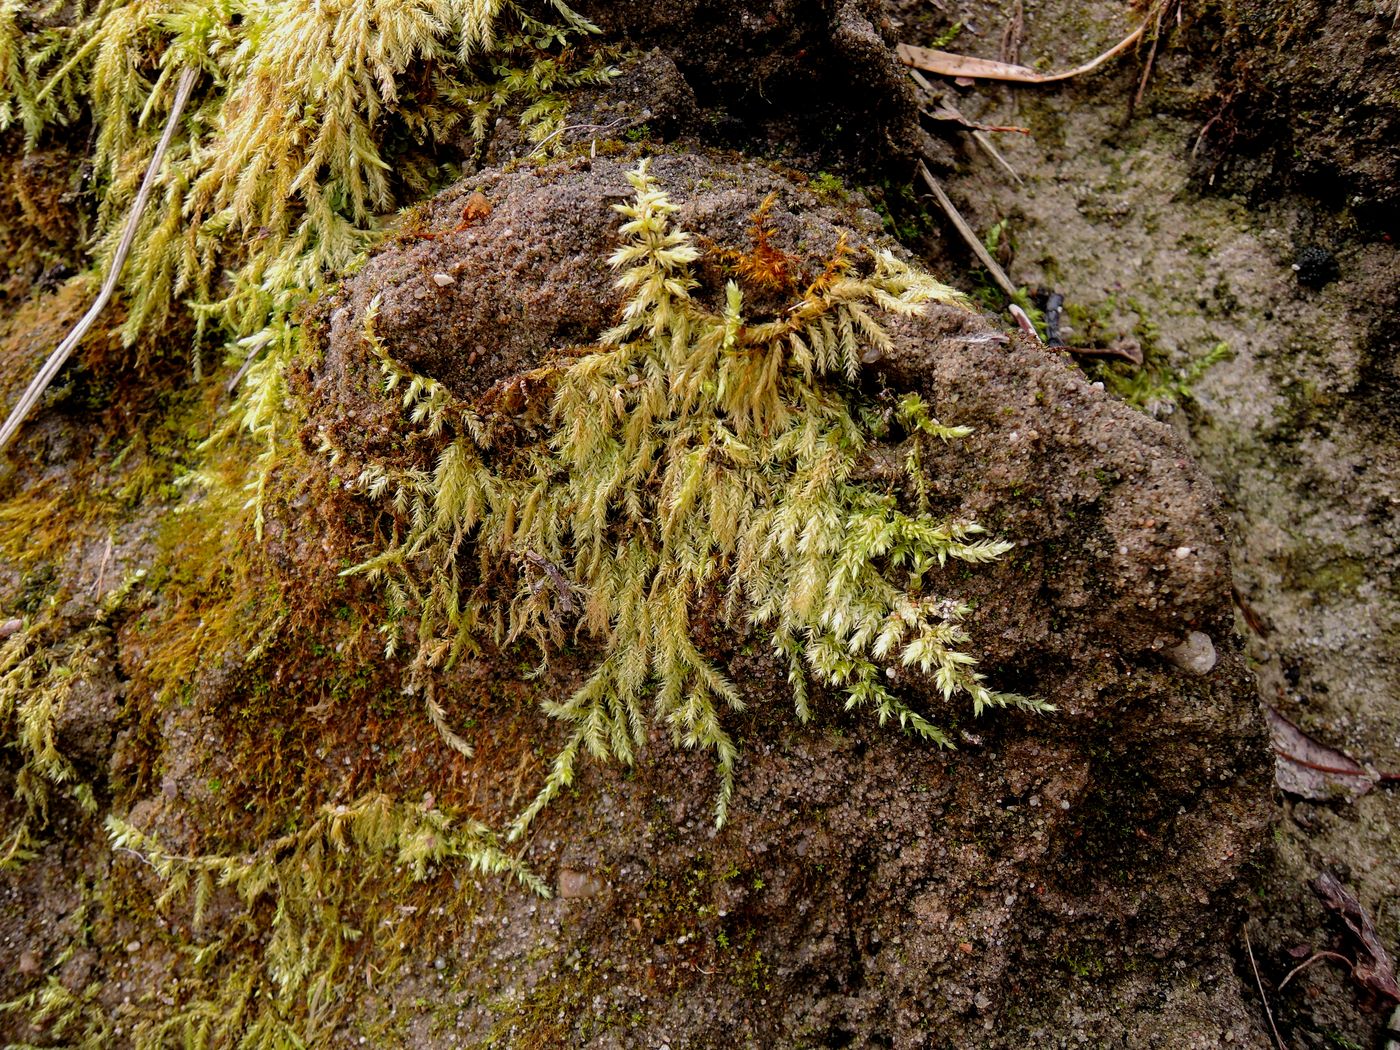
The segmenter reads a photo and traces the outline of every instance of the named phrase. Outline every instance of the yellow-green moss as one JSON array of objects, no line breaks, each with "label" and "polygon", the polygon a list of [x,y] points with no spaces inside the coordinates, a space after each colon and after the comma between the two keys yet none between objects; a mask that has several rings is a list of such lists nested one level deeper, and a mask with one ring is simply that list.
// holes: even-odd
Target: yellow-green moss
[{"label": "yellow-green moss", "polygon": [[[443,441],[436,463],[395,471],[371,464],[360,473],[358,485],[396,518],[390,545],[354,570],[384,581],[394,619],[386,626],[389,653],[397,649],[406,613],[417,613],[416,679],[427,690],[433,668],[454,663],[491,624],[504,639],[531,638],[547,657],[573,632],[598,639],[604,652],[586,683],[570,697],[543,706],[569,730],[542,789],[512,825],[512,838],[571,780],[580,753],[631,763],[653,717],[680,746],[712,749],[721,776],[715,819],[724,822],[738,749],[721,723],[721,708],[741,709],[743,697],[697,645],[693,609],[705,597],[722,596],[720,618],[763,628],[788,670],[798,716],[808,719],[807,676],[844,692],[847,708],[863,707],[945,747],[947,736],[886,683],[886,666],[901,665],[925,676],[945,698],[966,693],[977,712],[992,704],[1046,710],[1040,701],[988,689],[963,651],[965,606],[928,590],[925,578],[949,558],[982,563],[1006,552],[974,523],[936,520],[927,514],[919,444],[967,434],[934,421],[917,395],[901,398],[887,419],[862,412],[852,386],[864,359],[890,349],[878,316],[915,314],[929,301],[956,301],[953,291],[882,250],[861,259],[843,243],[805,288],[795,285],[796,262],[772,247],[761,208],[749,253],[719,253],[736,274],[718,311],[698,302],[690,269],[701,253],[669,220],[676,209],[643,165],[632,175],[636,201],[621,206],[623,244],[611,258],[630,297],[621,322],[590,353],[549,361],[521,380],[553,403],[545,440],[496,445],[499,405],[459,403],[440,382],[404,369],[376,334],[374,306],[365,318],[364,340],[414,424]],[[857,467],[874,434],[900,429],[916,507],[859,481]],[[784,306],[748,316],[747,294],[786,297]]]}]

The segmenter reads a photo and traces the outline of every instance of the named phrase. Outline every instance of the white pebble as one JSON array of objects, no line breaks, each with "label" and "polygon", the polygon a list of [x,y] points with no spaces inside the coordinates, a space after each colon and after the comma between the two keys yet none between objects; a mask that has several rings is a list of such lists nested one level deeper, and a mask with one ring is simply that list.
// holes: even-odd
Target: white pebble
[{"label": "white pebble", "polygon": [[1163,652],[1168,660],[1182,669],[1196,675],[1204,675],[1210,672],[1216,664],[1217,656],[1211,638],[1203,632],[1193,630],[1182,643]]}]

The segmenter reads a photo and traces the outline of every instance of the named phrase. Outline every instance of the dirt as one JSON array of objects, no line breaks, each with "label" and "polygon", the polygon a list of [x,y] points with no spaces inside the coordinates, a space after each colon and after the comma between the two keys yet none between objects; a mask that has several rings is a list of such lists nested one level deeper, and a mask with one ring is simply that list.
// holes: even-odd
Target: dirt
[{"label": "dirt", "polygon": [[[450,755],[402,688],[406,667],[381,658],[382,596],[337,574],[371,550],[384,523],[350,483],[367,463],[434,465],[435,440],[408,435],[359,334],[372,300],[390,353],[466,398],[492,397],[532,425],[544,408],[517,377],[611,324],[622,301],[608,265],[629,167],[646,151],[689,229],[719,246],[747,248],[751,213],[774,191],[776,242],[818,271],[839,230],[904,252],[999,309],[965,250],[905,184],[921,151],[978,232],[1002,222],[998,252],[1018,285],[1066,296],[1071,346],[1139,345],[1142,371],[1052,351],[978,312],[946,307],[891,325],[896,347],[861,379],[864,397],[918,390],[943,420],[976,428],[927,462],[935,512],[979,521],[1017,546],[999,562],[938,578],[977,607],[968,624],[988,679],[1056,703],[1042,718],[994,710],[976,721],[907,671],[895,682],[957,734],[957,751],[935,751],[821,696],[817,723],[802,727],[762,637],[715,621],[705,641],[751,701],[732,724],[744,752],[730,824],[712,828],[713,768],[654,732],[635,771],[591,764],[534,828],[524,855],[558,893],[549,901],[447,868],[419,887],[346,903],[346,915],[370,924],[337,997],[346,1010],[328,1046],[986,1046],[1271,1047],[1271,1017],[1289,1047],[1379,1046],[1389,1009],[1327,960],[1279,984],[1313,950],[1356,951],[1308,886],[1324,870],[1356,894],[1392,948],[1400,931],[1395,795],[1384,786],[1350,803],[1271,796],[1261,698],[1322,739],[1386,770],[1400,770],[1395,418],[1394,29],[1376,4],[1249,3],[1167,17],[1140,100],[1145,47],[1099,73],[1055,88],[946,87],[966,117],[1031,129],[995,141],[1023,182],[1013,183],[963,133],[911,123],[918,99],[891,60],[894,39],[1063,68],[1121,39],[1139,15],[1109,0],[941,4],[625,5],[590,12],[614,39],[641,46],[612,87],[582,94],[566,158],[540,163],[506,120],[479,156],[484,167],[406,218],[365,267],[307,315],[314,343],[292,375],[300,444],[273,483],[261,556],[245,523],[174,479],[196,461],[220,395],[145,393],[129,413],[115,348],[97,339],[31,427],[7,473],[5,616],[59,608],[53,639],[97,631],[55,730],[100,803],[184,851],[250,849],[319,804],[371,786],[503,824],[530,795],[558,741],[537,703],[573,690],[590,666],[584,642],[532,681],[533,653],[490,650],[439,681],[449,722],[474,728],[475,757]],[[58,793],[36,857],[0,882],[0,999],[55,980],[108,1024],[95,1045],[128,1045],[134,1021],[160,1017],[258,955],[271,908],[218,895],[213,908],[233,948],[202,974],[184,961],[194,940],[187,910],[153,911],[154,872],[108,848],[100,822]],[[21,182],[8,212],[6,359],[30,361],[81,305],[82,283],[54,284],[81,212],[72,160],[42,153],[33,171],[70,173]],[[159,580],[108,621],[94,597],[140,567]],[[876,445],[862,469],[869,482],[899,488],[904,464],[892,445]],[[75,1038],[13,1011],[0,1015],[0,1036],[26,1042]],[[1172,661],[1173,647],[1204,634],[1216,659],[1194,672]],[[59,532],[48,495],[62,478],[81,528]],[[697,295],[716,305],[726,273],[710,260]],[[1223,342],[1229,354],[1186,382],[1190,366]],[[118,440],[79,427],[93,404]],[[1001,39],[1020,9],[1019,57]],[[333,468],[318,451],[324,437],[345,455]]]},{"label": "dirt", "polygon": [[[1230,356],[1206,370],[1169,418],[1227,501],[1240,620],[1261,697],[1322,739],[1386,771],[1400,763],[1400,677],[1397,574],[1396,346],[1390,322],[1397,296],[1394,135],[1396,66],[1392,13],[1374,4],[1244,4],[1222,23],[1203,17],[1160,49],[1141,104],[1131,105],[1143,72],[1142,58],[1054,92],[981,86],[957,92],[959,107],[973,120],[1029,126],[1030,136],[999,135],[995,144],[1025,182],[1014,185],[968,142],[948,178],[950,193],[980,231],[1004,219],[1014,252],[1007,266],[1017,284],[1065,295],[1081,319],[1069,342],[1149,342],[1149,354],[1179,370],[1223,341]],[[1388,1013],[1334,965],[1309,967],[1280,995],[1277,984],[1312,949],[1350,949],[1308,886],[1322,870],[1341,876],[1376,918],[1390,947],[1400,934],[1396,866],[1400,813],[1393,793],[1381,789],[1350,805],[1279,798],[1278,850],[1252,910],[1254,946],[1276,1018],[1290,1046],[1374,1046]],[[1131,13],[1116,6],[1042,3],[1026,10],[1022,60],[1068,66],[1113,43],[1132,22]],[[959,5],[925,29],[934,35],[960,19],[983,32],[956,45],[997,58],[995,32],[1013,13],[1009,5]],[[960,245],[949,243],[949,265],[968,265]],[[1213,44],[1222,50],[1219,65],[1204,57]]]},{"label": "dirt", "polygon": [[[572,996],[582,982],[600,981],[590,1014],[564,1026],[563,1042],[603,1046],[698,1045],[745,1037],[761,1045],[926,1045],[930,1027],[985,1045],[1020,1045],[1076,992],[1022,1004],[1021,981],[1073,983],[1090,972],[1130,1000],[1167,957],[1219,973],[1230,963],[1198,935],[1206,916],[1238,909],[1239,875],[1256,856],[1263,824],[1263,742],[1229,632],[1228,569],[1212,496],[1172,432],[1097,390],[1065,357],[1002,334],[967,309],[950,308],[894,327],[896,350],[874,368],[890,391],[918,389],[944,418],[975,427],[976,435],[930,461],[937,507],[959,518],[975,517],[1019,545],[1001,566],[947,580],[977,605],[977,646],[997,682],[1053,699],[1059,713],[1034,723],[995,715],[971,724],[914,678],[901,684],[963,730],[966,751],[942,756],[846,717],[812,738],[784,717],[783,677],[758,636],[735,640],[729,670],[762,715],[743,720],[744,763],[732,822],[717,836],[707,820],[709,771],[694,757],[672,758],[654,737],[642,766],[625,782],[600,769],[546,818],[529,854],[564,887],[596,878],[600,898],[545,905],[505,897],[486,972],[458,992],[463,1006],[497,996]],[[616,246],[615,221],[578,218],[626,194],[629,161],[593,160],[471,180],[442,203],[445,216],[473,192],[497,203],[473,230],[384,251],[327,306],[329,346],[310,376],[310,429],[365,432],[363,392],[341,399],[368,367],[361,331],[368,303],[381,301],[376,331],[392,355],[468,394],[538,365],[539,330],[597,329],[619,306],[594,269],[566,261],[606,258]],[[782,201],[772,221],[776,246],[818,262],[837,242],[835,220],[872,236],[873,214],[845,216],[769,169],[686,153],[655,158],[651,171],[681,205],[676,221],[700,235],[740,245],[746,220],[771,191]],[[485,264],[495,298],[525,307],[471,333],[474,366],[437,348],[455,343],[450,327],[479,315]],[[1229,996],[1182,990],[1185,1005],[1210,1021],[1203,1044],[1249,1028]],[[1221,662],[1199,681],[1163,659],[1193,628],[1214,634]],[[1081,1010],[1080,1030],[1103,1038],[1131,1024],[1101,1005]],[[892,449],[872,452],[873,479],[903,470]],[[352,478],[376,450],[355,442],[342,476]],[[640,1010],[644,1018],[605,1034],[600,1019]],[[569,287],[543,311],[527,309],[556,280]],[[723,275],[716,272],[693,294],[718,301]],[[518,984],[529,957],[543,972],[531,988]],[[472,939],[446,948],[454,959],[478,950]],[[880,1006],[891,992],[908,1006],[891,1014]],[[433,272],[456,274],[461,282],[439,287]],[[1121,959],[1138,971],[1124,987]]]}]

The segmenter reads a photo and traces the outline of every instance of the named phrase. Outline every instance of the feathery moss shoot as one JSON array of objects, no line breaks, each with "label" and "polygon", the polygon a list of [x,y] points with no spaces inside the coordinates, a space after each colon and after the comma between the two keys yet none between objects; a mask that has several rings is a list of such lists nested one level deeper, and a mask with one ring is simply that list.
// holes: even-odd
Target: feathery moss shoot
[{"label": "feathery moss shoot", "polygon": [[284,371],[300,340],[293,313],[307,297],[349,270],[378,236],[381,216],[428,194],[448,177],[432,152],[464,124],[480,140],[494,114],[510,102],[524,105],[520,120],[532,140],[543,144],[564,125],[566,89],[607,80],[613,73],[600,54],[584,55],[566,45],[597,29],[560,0],[347,0],[336,5],[283,0],[103,0],[91,4],[0,2],[0,132],[18,124],[32,146],[50,127],[90,119],[93,125],[92,179],[99,199],[94,254],[98,269],[108,266],[185,68],[200,71],[197,87],[140,223],[120,287],[126,308],[122,337],[140,353],[183,302],[196,318],[195,375],[206,330],[250,364],[229,432],[241,425],[266,445],[253,485],[255,514],[276,456]]},{"label": "feathery moss shoot", "polygon": [[[643,164],[630,176],[636,199],[620,206],[623,243],[610,260],[629,299],[620,322],[585,355],[548,363],[527,378],[553,394],[548,437],[531,445],[492,441],[505,418],[455,399],[444,387],[399,365],[375,333],[375,308],[366,317],[364,339],[415,423],[445,441],[436,464],[393,473],[371,466],[358,479],[365,492],[384,500],[396,523],[394,542],[354,570],[384,580],[396,616],[416,610],[420,668],[448,665],[489,622],[508,640],[532,637],[547,654],[572,629],[601,642],[603,653],[591,676],[570,698],[544,706],[568,731],[542,789],[511,826],[512,839],[571,781],[582,753],[631,764],[642,747],[649,718],[665,726],[678,745],[712,750],[721,781],[714,816],[723,824],[733,788],[737,749],[720,716],[744,706],[740,693],[697,645],[691,617],[701,600],[767,633],[787,666],[798,717],[809,720],[808,679],[844,693],[847,708],[864,708],[942,747],[950,738],[888,686],[887,668],[897,664],[928,677],[945,698],[967,695],[977,713],[992,705],[1048,711],[1042,701],[989,689],[964,650],[966,605],[926,590],[925,576],[950,558],[976,563],[998,558],[1010,545],[981,537],[979,525],[937,519],[861,482],[857,468],[880,423],[853,407],[853,385],[863,362],[890,348],[879,314],[916,315],[927,302],[957,302],[957,293],[882,250],[861,259],[842,242],[816,278],[766,321],[748,318],[742,285],[730,280],[717,312],[696,301],[691,266],[701,253],[670,218],[676,209]],[[939,424],[916,395],[907,395],[893,413],[905,432],[912,489],[922,493],[920,443],[964,437],[968,429]],[[496,607],[503,565],[515,592]],[[391,652],[400,643],[397,623],[389,626]]]}]

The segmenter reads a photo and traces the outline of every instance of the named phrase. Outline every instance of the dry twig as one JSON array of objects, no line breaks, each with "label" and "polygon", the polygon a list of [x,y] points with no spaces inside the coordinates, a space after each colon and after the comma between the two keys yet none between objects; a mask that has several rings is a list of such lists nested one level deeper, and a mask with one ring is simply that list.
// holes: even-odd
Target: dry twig
[{"label": "dry twig", "polygon": [[1002,291],[1010,298],[1015,296],[1016,288],[976,234],[963,218],[946,193],[921,160],[918,166],[918,172],[962,237]]},{"label": "dry twig", "polygon": [[1327,951],[1319,951],[1297,966],[1286,975],[1278,986],[1278,990],[1282,991],[1298,973],[1319,961],[1329,959],[1340,962],[1347,966],[1349,970],[1353,969],[1351,961],[1339,953]]},{"label": "dry twig", "polygon": [[1022,0],[1016,0],[1014,12],[1003,32],[999,56],[1001,61],[1010,64],[1019,64],[1021,47],[1024,41],[1024,9]]},{"label": "dry twig", "polygon": [[1287,1050],[1287,1046],[1283,1041],[1276,1026],[1270,1005],[1267,998],[1255,959],[1248,931],[1247,922],[1242,928],[1248,956],[1251,966],[1271,1030],[1279,1050]]},{"label": "dry twig", "polygon": [[966,119],[948,99],[931,84],[918,69],[910,67],[908,72],[912,80],[934,100],[938,108],[928,115],[936,119],[950,119],[971,130],[974,141],[986,152],[996,164],[1004,170],[1017,185],[1025,185],[1020,176],[993,144],[987,131],[1009,131],[1029,133],[1029,129],[1013,126],[996,127],[977,124]]},{"label": "dry twig", "polygon": [[189,97],[199,71],[191,66],[182,72],[162,136],[151,159],[135,200],[132,205],[121,239],[111,260],[107,276],[94,304],[51,355],[23,395],[0,430],[0,452],[7,448],[30,412],[52,382],[58,372],[110,300],[116,289],[122,268],[135,238],[141,217],[149,200],[166,152],[173,137],[178,120]]}]

